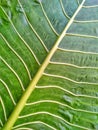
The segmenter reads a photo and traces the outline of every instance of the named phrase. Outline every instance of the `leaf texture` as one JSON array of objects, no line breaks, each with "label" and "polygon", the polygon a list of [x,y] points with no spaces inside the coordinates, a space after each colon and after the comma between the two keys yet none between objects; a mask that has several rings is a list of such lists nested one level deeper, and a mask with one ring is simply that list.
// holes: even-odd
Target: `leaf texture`
[{"label": "leaf texture", "polygon": [[15,0],[13,1],[9,0],[0,1],[0,129],[3,130],[71,130],[98,130],[98,0]]}]

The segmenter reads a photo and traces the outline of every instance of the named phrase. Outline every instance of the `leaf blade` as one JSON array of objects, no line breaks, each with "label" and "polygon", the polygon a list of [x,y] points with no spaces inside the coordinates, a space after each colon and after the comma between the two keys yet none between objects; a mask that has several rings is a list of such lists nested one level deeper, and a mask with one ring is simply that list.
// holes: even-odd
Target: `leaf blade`
[{"label": "leaf blade", "polygon": [[70,26],[73,22],[73,21],[77,14],[79,12],[83,5],[85,1],[86,0],[82,0],[84,1],[81,3],[71,19],[70,20],[69,22],[62,33],[61,34],[51,50],[46,58],[38,72],[35,76],[28,88],[26,90],[19,102],[15,108],[15,109],[12,114],[9,118],[6,124],[3,129],[3,130],[7,129],[5,130],[9,129],[8,130],[12,128],[12,127],[19,115],[21,111],[25,105],[25,104],[32,92],[34,90],[37,83],[42,75],[48,64],[51,58],[57,49],[59,44],[65,35]]}]

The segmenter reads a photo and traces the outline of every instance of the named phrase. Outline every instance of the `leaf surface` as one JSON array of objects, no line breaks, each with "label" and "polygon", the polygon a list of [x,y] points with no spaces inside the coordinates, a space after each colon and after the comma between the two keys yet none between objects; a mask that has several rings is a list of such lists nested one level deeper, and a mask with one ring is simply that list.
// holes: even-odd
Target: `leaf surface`
[{"label": "leaf surface", "polygon": [[29,0],[16,0],[12,1],[8,0],[6,1],[0,1],[0,129],[5,130],[50,130],[98,130],[98,62],[98,5],[98,0]]}]

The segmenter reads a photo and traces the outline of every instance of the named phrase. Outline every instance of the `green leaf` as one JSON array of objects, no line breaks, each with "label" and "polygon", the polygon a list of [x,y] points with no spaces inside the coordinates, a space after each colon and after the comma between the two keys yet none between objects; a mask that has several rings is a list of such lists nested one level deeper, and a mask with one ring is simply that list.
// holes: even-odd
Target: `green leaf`
[{"label": "green leaf", "polygon": [[7,0],[0,0],[0,129],[3,130],[71,130],[98,130],[98,0],[13,0],[15,1]]}]

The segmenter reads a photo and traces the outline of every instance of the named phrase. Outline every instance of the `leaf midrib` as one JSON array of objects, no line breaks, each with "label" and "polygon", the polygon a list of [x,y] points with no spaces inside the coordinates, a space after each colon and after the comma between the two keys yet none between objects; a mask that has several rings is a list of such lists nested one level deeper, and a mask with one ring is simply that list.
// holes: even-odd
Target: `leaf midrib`
[{"label": "leaf midrib", "polygon": [[35,76],[32,80],[31,82],[24,93],[23,94],[21,98],[17,104],[15,108],[12,113],[8,119],[8,120],[4,126],[2,130],[11,130],[11,129],[16,121],[20,113],[24,107],[28,99],[35,88],[35,87],[42,75],[44,71],[49,63],[50,60],[54,54],[58,47],[60,43],[66,34],[67,31],[71,25],[73,23],[74,19],[78,13],[81,9],[85,1],[86,0],[83,0],[82,3],[81,3],[72,17],[69,21],[68,23],[61,34],[58,38],[54,45],[48,54],[46,58],[38,71]]}]

